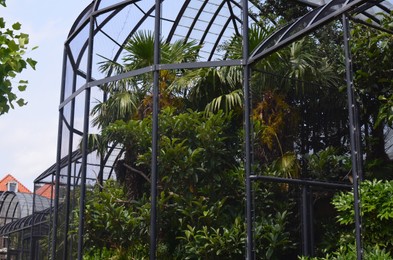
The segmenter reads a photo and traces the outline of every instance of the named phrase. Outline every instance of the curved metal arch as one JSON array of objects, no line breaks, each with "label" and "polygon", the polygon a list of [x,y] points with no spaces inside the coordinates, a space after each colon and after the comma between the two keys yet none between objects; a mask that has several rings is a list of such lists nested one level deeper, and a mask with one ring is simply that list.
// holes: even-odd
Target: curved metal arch
[{"label": "curved metal arch", "polygon": [[[73,69],[79,75],[85,76],[87,74],[78,68],[88,46],[87,39],[82,39],[82,43],[78,53],[72,52],[70,45],[75,38],[82,30],[86,29],[89,22],[88,17],[94,17],[95,23],[94,35],[101,31],[109,39],[116,44],[118,48],[112,58],[113,62],[118,60],[128,39],[132,37],[136,31],[140,29],[148,17],[153,17],[154,4],[144,6],[140,5],[141,1],[125,1],[100,9],[100,1],[97,1],[95,5],[90,4],[78,18],[74,24],[65,43],[67,55],[72,63]],[[224,34],[228,34],[228,30],[232,30],[229,34],[239,34],[242,24],[240,18],[235,15],[234,10],[235,8],[239,14],[243,10],[239,1],[231,0],[222,1],[227,5],[228,13],[227,21],[221,29],[213,34],[210,30],[205,30],[202,36],[199,40],[201,44],[208,39],[212,46],[206,52],[207,61],[213,61],[214,55],[217,55],[217,49],[223,42]],[[128,5],[137,6],[140,11],[144,14],[140,20],[134,26],[130,28],[130,32],[120,43],[105,33],[104,28],[105,24],[109,22],[118,13]],[[165,19],[173,23],[172,27],[168,35],[164,35],[165,38],[172,40],[173,36],[176,35],[178,29],[183,26],[180,21],[184,16],[184,12],[192,7],[189,3],[202,2],[202,6],[198,13],[193,19],[192,24],[188,26],[188,31],[184,38],[186,40],[190,39],[190,34],[194,28],[196,23],[201,20],[200,16],[209,2],[211,7],[217,0],[212,1],[204,0],[198,1],[193,1],[185,2],[181,8],[175,12],[178,12],[174,20]],[[109,71],[104,78],[95,83],[86,84],[73,91],[71,95],[64,98],[60,105],[60,109],[67,104],[75,97],[85,89],[105,83],[112,74],[112,71]],[[127,72],[123,75],[116,75],[111,81],[122,78],[130,77],[152,71],[150,66],[145,68],[140,68],[140,71]],[[253,13],[249,13],[249,18],[253,23],[257,23],[257,17]],[[97,23],[98,16],[108,14],[100,23]],[[259,7],[250,2],[251,9],[260,11]],[[215,22],[215,19],[211,19],[208,25],[210,29]],[[234,28],[229,28],[232,22]],[[223,16],[221,13],[215,16]],[[228,66],[223,63],[222,66]],[[168,1],[162,0],[163,3]],[[97,81],[95,78],[93,81]]]},{"label": "curved metal arch", "polygon": [[21,230],[25,230],[34,226],[49,222],[48,216],[53,208],[47,208],[47,209],[37,212],[31,215],[26,216],[17,220],[4,225],[4,226],[0,227],[0,236],[3,236],[20,231]]},{"label": "curved metal arch", "polygon": [[[255,62],[299,39],[335,19],[337,19],[343,14],[349,12],[353,12],[355,18],[367,14],[367,17],[373,17],[372,21],[374,22],[381,21],[377,18],[378,14],[374,11],[370,11],[373,7],[378,6],[381,12],[385,12],[393,9],[393,5],[388,1],[378,0],[379,1],[356,0],[331,0],[330,2],[318,7],[292,23],[287,25],[273,34],[256,48],[251,55],[249,61],[250,64]],[[314,1],[306,1],[309,2],[316,2]]]},{"label": "curved metal arch", "polygon": [[[23,218],[32,214],[33,212],[33,204],[34,194],[30,193],[21,193],[17,192],[5,191],[0,196],[0,218],[2,219],[1,224],[4,225],[12,222],[17,219]],[[50,199],[40,196],[35,196],[36,201],[35,210],[39,211],[48,208],[50,205]]]},{"label": "curved metal arch", "polygon": [[[145,7],[144,9],[137,4],[143,1],[139,0],[131,0],[129,1],[123,1],[101,9],[102,1],[96,1],[94,6],[93,3],[88,6],[77,19],[72,28],[66,41],[66,45],[70,43],[75,37],[89,22],[89,17],[92,16],[96,18],[111,11],[111,14],[98,24],[96,24],[96,28],[94,34],[102,30],[103,26],[115,16],[119,12],[128,5],[133,5],[139,8],[144,14],[142,18],[130,31],[129,35],[125,38],[123,42],[116,42],[116,40],[112,39],[119,47],[119,48],[113,58],[114,60],[118,59],[125,45],[125,44],[140,27],[146,19],[148,17],[152,17],[154,10],[154,4],[149,8]],[[217,8],[214,16],[207,24],[206,29],[201,38],[197,39],[202,45],[209,34],[209,41],[212,36],[212,32],[209,30],[214,23],[217,16],[218,15],[224,16],[220,13],[220,9],[226,5],[229,10],[230,15],[226,19],[230,20],[232,23],[236,34],[240,34],[240,27],[241,19],[234,14],[233,10],[236,8],[241,10],[241,5],[237,1],[231,0],[226,0],[224,1],[216,1],[221,8]],[[171,41],[178,28],[184,26],[180,23],[187,9],[193,8],[190,4],[194,1],[189,0],[184,2],[182,6],[173,20],[165,19],[173,23],[171,30],[165,37],[167,41]],[[199,2],[203,2],[198,12],[193,19],[192,23],[188,27],[188,32],[184,35],[184,39],[187,40],[191,39],[191,33],[194,31],[196,23],[201,21],[201,16],[206,10],[206,5],[212,6],[216,5],[215,1],[204,0]],[[213,47],[207,56],[211,59],[216,50],[224,31],[220,31],[219,33],[216,33],[217,38],[211,42]],[[250,13],[249,16],[254,23],[257,23],[258,19],[254,14]],[[87,38],[81,48],[80,54],[86,50],[87,46]],[[259,10],[259,7],[254,5],[250,2],[253,9]],[[75,64],[79,64],[82,55],[80,55]],[[167,2],[164,0],[160,1],[163,2]]]},{"label": "curved metal arch", "polygon": [[15,204],[14,200],[16,196],[15,192],[6,191],[1,194],[0,199],[0,218],[3,225],[13,221],[16,217],[17,218],[21,216],[15,216],[15,210],[17,207],[16,202]]}]

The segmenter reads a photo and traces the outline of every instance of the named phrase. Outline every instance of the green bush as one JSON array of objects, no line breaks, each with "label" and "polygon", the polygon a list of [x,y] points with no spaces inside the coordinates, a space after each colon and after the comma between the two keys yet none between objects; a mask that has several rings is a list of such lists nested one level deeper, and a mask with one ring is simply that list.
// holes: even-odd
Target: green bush
[{"label": "green bush", "polygon": [[[206,116],[203,112],[189,112],[177,115],[172,109],[166,108],[160,114],[159,190],[158,203],[158,230],[157,259],[244,259],[245,253],[246,235],[244,202],[245,194],[244,171],[242,167],[241,150],[242,135],[233,126],[232,115],[220,112]],[[123,182],[107,181],[103,187],[97,187],[90,193],[86,203],[86,257],[104,256],[109,259],[142,259],[149,255],[149,241],[150,209],[149,188],[151,149],[151,118],[147,116],[144,120],[118,121],[107,127],[104,134],[126,147],[125,162],[137,171],[142,172],[146,177],[142,183],[142,193],[131,198],[127,193],[130,171],[125,172]],[[289,212],[276,207],[273,193],[269,192],[265,194],[259,192],[265,199],[260,209],[266,215],[259,214],[254,223],[257,252],[264,255],[264,259],[279,259],[293,244],[287,231]]]},{"label": "green bush", "polygon": [[[391,225],[393,218],[393,181],[380,181],[374,180],[372,181],[364,181],[361,185],[360,191],[361,201],[361,209],[362,229],[363,241],[366,246],[378,246],[382,248],[386,248],[389,252],[393,252],[393,225]],[[336,221],[345,226],[354,226],[354,198],[352,192],[343,192],[333,198],[333,204],[339,215]]]},{"label": "green bush", "polygon": [[[326,256],[322,257],[299,257],[299,260],[353,260],[357,259],[356,247],[352,244],[347,245],[349,246],[342,246],[335,252],[326,254]],[[363,257],[364,260],[385,260],[392,259],[392,257],[390,253],[385,251],[384,249],[380,249],[377,245],[373,247],[369,247],[365,248],[364,252]]]}]

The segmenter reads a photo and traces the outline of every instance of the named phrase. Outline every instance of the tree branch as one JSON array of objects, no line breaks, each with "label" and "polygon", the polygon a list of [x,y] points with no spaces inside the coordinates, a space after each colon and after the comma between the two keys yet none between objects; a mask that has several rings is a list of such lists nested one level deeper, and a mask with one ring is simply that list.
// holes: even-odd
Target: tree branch
[{"label": "tree branch", "polygon": [[124,166],[128,169],[134,172],[139,174],[140,175],[147,181],[150,183],[151,183],[151,180],[141,171],[136,169],[125,163],[124,162]]}]

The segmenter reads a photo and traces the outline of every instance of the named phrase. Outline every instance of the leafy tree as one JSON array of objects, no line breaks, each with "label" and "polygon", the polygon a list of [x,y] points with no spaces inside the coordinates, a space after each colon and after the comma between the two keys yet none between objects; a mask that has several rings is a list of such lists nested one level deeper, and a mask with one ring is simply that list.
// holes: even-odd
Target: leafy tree
[{"label": "leafy tree", "polygon": [[[20,73],[29,66],[35,70],[36,61],[30,58],[25,58],[23,57],[28,49],[27,45],[29,42],[29,37],[27,34],[19,32],[21,28],[21,24],[17,22],[13,24],[11,28],[7,28],[4,18],[0,17],[0,115],[8,113],[10,108],[14,108],[15,103],[20,106],[24,106],[26,103],[23,98],[18,98],[16,92],[13,88],[12,80]],[[25,91],[28,82],[25,80],[20,80],[17,87],[20,92]],[[2,0],[0,5],[6,7],[5,0]]]},{"label": "leafy tree", "polygon": [[[243,259],[245,244],[244,203],[244,188],[241,147],[242,134],[231,113],[219,113],[206,115],[202,112],[187,111],[179,114],[174,108],[166,107],[160,114],[159,122],[160,126],[159,179],[159,231],[158,258],[166,259]],[[86,210],[86,242],[88,254],[94,255],[103,248],[103,253],[114,256],[127,255],[128,259],[135,257],[142,259],[146,256],[149,248],[147,231],[149,226],[150,202],[148,192],[150,184],[151,134],[151,116],[141,120],[119,121],[112,123],[105,128],[103,135],[124,146],[132,156],[124,158],[123,165],[140,177],[138,194],[129,192],[130,187],[127,183],[128,173],[117,177],[118,182],[107,181],[103,187],[97,187],[88,197]],[[271,205],[273,193],[261,191],[259,195],[267,199],[261,202],[279,211],[273,210],[265,215],[260,214],[255,224],[258,249],[259,254],[266,254],[266,259],[276,259],[292,250],[294,244],[287,229],[290,210],[286,202],[282,203],[283,207],[275,207]],[[258,210],[264,210],[262,205]]]},{"label": "leafy tree", "polygon": [[267,0],[263,1],[257,0],[252,0],[253,3],[260,7],[262,13],[260,14],[262,21],[268,22],[273,24],[276,26],[280,24],[286,23],[292,20],[300,17],[307,13],[307,7],[295,1],[275,0]]},{"label": "leafy tree", "polygon": [[378,119],[376,123],[377,125],[384,121],[386,121],[386,123],[389,127],[393,128],[393,95],[389,96],[391,97],[382,96],[378,97],[382,104],[381,105],[380,111],[379,109]]},{"label": "leafy tree", "polygon": [[[385,125],[391,122],[389,118],[392,110],[392,105],[387,101],[393,97],[393,76],[392,72],[393,40],[390,33],[377,30],[363,25],[355,25],[351,36],[355,76],[355,84],[357,91],[358,98],[363,115],[362,122],[365,128],[365,146],[368,162],[377,159],[384,163],[390,161],[385,150],[385,144],[384,131]],[[382,26],[389,30],[393,29],[393,15],[386,15],[382,20]]]}]

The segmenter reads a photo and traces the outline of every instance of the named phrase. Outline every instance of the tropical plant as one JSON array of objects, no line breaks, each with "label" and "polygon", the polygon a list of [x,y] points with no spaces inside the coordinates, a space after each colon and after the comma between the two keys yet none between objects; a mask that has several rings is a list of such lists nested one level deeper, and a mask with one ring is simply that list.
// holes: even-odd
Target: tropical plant
[{"label": "tropical plant", "polygon": [[[136,77],[128,78],[110,83],[101,87],[108,97],[105,101],[98,101],[97,105],[93,108],[91,113],[94,117],[93,124],[100,127],[104,127],[117,120],[122,120],[126,121],[135,118],[142,118],[151,113],[152,109],[152,95],[151,90],[153,81],[150,72]],[[105,61],[101,63],[100,67],[102,72],[120,74],[129,71],[150,66],[154,63],[153,56],[154,37],[151,32],[142,31],[138,31],[126,44],[124,48],[125,53],[120,63],[111,60],[104,57]],[[161,40],[160,47],[162,56],[161,63],[177,63],[195,61],[198,56],[198,51],[200,48],[194,41],[186,42],[179,40],[173,43],[168,43]],[[175,93],[168,87],[176,77],[176,71],[161,70],[160,73],[160,103],[162,107],[181,105],[178,101],[180,93]]]},{"label": "tropical plant", "polygon": [[316,153],[306,155],[303,159],[306,161],[307,170],[307,177],[320,180],[325,180],[338,182],[347,181],[352,177],[350,173],[351,171],[351,162],[349,154],[340,154],[339,149],[330,146],[325,149],[320,151]]}]

